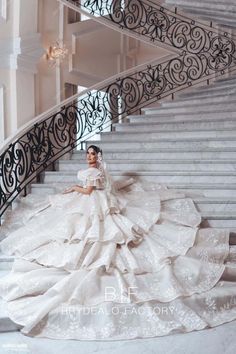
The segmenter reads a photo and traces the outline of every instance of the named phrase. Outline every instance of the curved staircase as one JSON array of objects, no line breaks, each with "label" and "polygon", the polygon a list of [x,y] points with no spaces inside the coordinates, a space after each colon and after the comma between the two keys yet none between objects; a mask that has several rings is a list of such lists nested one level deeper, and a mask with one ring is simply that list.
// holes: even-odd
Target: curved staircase
[{"label": "curved staircase", "polygon": [[[229,227],[236,231],[236,94],[236,78],[216,82],[214,86],[197,88],[190,93],[182,94],[177,100],[162,102],[160,107],[143,109],[141,115],[134,115],[128,116],[128,122],[114,124],[114,131],[101,133],[101,141],[88,141],[87,146],[92,143],[99,144],[103,150],[109,170],[115,179],[127,176],[136,176],[139,180],[155,181],[166,185],[170,188],[177,189],[184,192],[193,198],[202,214],[204,225],[215,227]],[[74,151],[70,159],[57,161],[57,171],[46,171],[41,174],[41,183],[31,184],[31,193],[41,195],[61,191],[68,185],[76,183],[76,170],[87,167],[85,151]]]},{"label": "curved staircase", "polygon": [[[231,228],[231,245],[232,253],[236,258],[236,97],[236,77],[216,82],[214,86],[196,88],[189,93],[181,94],[177,100],[162,102],[159,107],[147,108],[143,110],[141,115],[131,115],[126,122],[114,124],[114,131],[107,133],[101,133],[101,140],[88,141],[87,145],[94,143],[102,147],[109,170],[115,179],[130,176],[135,176],[141,179],[163,183],[169,187],[183,191],[193,199],[202,215],[202,226],[210,227]],[[31,184],[31,194],[37,194],[40,198],[49,193],[56,193],[62,191],[66,186],[76,183],[76,171],[87,166],[85,151],[74,151],[70,159],[62,159],[58,161],[56,171],[45,171],[40,175],[41,183]],[[0,307],[0,331],[15,331],[20,328],[7,318],[4,308]],[[13,257],[8,257],[0,254],[0,274],[3,275],[12,268]],[[13,204],[17,208],[21,207],[21,200],[20,196]],[[6,214],[11,213],[9,209]]]},{"label": "curved staircase", "polygon": [[[141,180],[152,181],[167,185],[169,189],[176,189],[184,192],[193,199],[202,216],[202,227],[208,227],[231,228],[231,243],[232,255],[236,258],[236,89],[236,77],[217,81],[214,85],[196,88],[187,93],[181,94],[173,101],[163,101],[156,107],[142,109],[141,115],[129,115],[124,122],[113,124],[113,132],[105,132],[100,134],[101,140],[87,141],[85,145],[96,144],[102,148],[110,172],[114,179],[133,176]],[[45,195],[62,191],[67,186],[76,183],[76,171],[86,167],[85,151],[74,151],[70,158],[61,159],[55,163],[56,171],[47,170],[41,173],[39,183],[33,183],[30,188],[31,193],[41,198]],[[185,10],[204,19],[209,19],[217,23],[235,27],[236,5],[229,1],[222,3],[212,0],[198,2],[202,7],[196,6],[195,0],[165,0],[166,5],[180,6]],[[16,331],[20,328],[8,318],[0,300],[0,332]],[[6,274],[12,267],[13,257],[8,257],[0,254],[0,276]],[[21,208],[22,197],[18,197],[13,203],[13,208]],[[4,215],[12,213],[9,208]],[[228,9],[222,13],[223,6]],[[5,236],[0,234],[0,239]]]}]

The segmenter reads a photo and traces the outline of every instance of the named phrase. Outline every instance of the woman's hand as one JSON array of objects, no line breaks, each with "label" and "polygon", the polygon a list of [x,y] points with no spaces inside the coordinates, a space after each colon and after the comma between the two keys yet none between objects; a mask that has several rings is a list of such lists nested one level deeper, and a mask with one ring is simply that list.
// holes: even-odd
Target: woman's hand
[{"label": "woman's hand", "polygon": [[70,193],[75,191],[76,192],[89,195],[91,194],[94,188],[93,186],[89,186],[85,188],[81,186],[77,185],[73,186],[67,189],[63,192],[61,193],[64,194]]},{"label": "woman's hand", "polygon": [[65,194],[70,193],[76,191],[78,186],[74,186],[70,187],[63,191],[62,194]]},{"label": "woman's hand", "polygon": [[62,194],[66,194],[70,193],[74,191],[72,187],[71,187],[67,189],[62,192]]}]

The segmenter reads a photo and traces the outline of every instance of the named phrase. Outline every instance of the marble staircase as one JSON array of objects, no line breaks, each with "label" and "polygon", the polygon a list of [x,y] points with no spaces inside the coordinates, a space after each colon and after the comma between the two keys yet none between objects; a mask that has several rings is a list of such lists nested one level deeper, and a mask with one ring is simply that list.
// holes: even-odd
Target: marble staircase
[{"label": "marble staircase", "polygon": [[[89,141],[88,144],[99,144],[103,149],[109,170],[115,179],[130,176],[134,176],[140,180],[153,181],[184,192],[193,199],[202,215],[204,224],[214,227],[225,227],[236,228],[236,93],[236,77],[215,82],[213,86],[196,88],[189,92],[181,95],[174,101],[164,101],[157,107],[143,109],[141,115],[131,115],[126,122],[114,124],[112,132],[106,132],[102,133],[99,141]],[[70,160],[66,159],[58,161],[55,171],[46,171],[41,174],[41,183],[31,185],[31,193],[40,195],[60,191],[68,185],[76,183],[76,171],[87,166],[85,158],[85,151],[74,151]]]},{"label": "marble staircase", "polygon": [[[193,199],[202,216],[202,227],[209,227],[230,228],[231,234],[231,245],[236,253],[236,135],[236,77],[218,81],[212,86],[195,88],[190,92],[182,94],[174,101],[164,101],[156,107],[142,109],[142,114],[129,116],[125,122],[114,124],[113,131],[102,133],[99,140],[88,141],[87,146],[93,143],[101,147],[110,172],[114,179],[133,176],[140,180],[152,181],[165,184],[168,188],[182,191]],[[60,192],[69,185],[76,183],[76,171],[87,167],[85,151],[79,151],[75,150],[70,159],[66,158],[59,160],[56,164],[56,171],[46,171],[41,174],[39,183],[32,183],[31,188],[31,193],[42,197],[47,194]],[[20,326],[16,325],[7,317],[3,302],[0,301],[0,332],[13,331],[19,330]],[[0,277],[10,271],[14,258],[0,254]],[[14,207],[20,207],[21,197],[14,202]]]},{"label": "marble staircase", "polygon": [[229,28],[236,29],[236,4],[234,0],[197,0],[199,1],[193,0],[165,0],[165,5],[169,7],[178,7],[178,9],[183,9],[185,12],[194,16],[198,19],[202,19],[208,21],[212,21],[221,27],[225,27]]}]

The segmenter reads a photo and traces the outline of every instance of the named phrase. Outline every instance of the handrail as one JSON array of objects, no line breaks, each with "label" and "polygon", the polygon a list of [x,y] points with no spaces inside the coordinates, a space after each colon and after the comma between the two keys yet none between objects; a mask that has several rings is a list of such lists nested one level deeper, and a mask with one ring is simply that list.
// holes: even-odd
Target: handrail
[{"label": "handrail", "polygon": [[61,105],[41,115],[18,131],[17,135],[7,141],[1,149],[0,162],[0,217],[9,205],[24,188],[41,172],[51,164],[83,142],[93,133],[102,131],[104,127],[116,121],[118,117],[130,114],[145,106],[162,98],[166,97],[195,84],[215,76],[216,71],[206,73],[204,66],[200,67],[200,71],[197,74],[196,67],[192,67],[192,62],[188,60],[188,55],[176,56],[172,55],[162,63],[160,59],[153,63],[140,66],[134,70],[115,76],[112,80],[105,80],[106,84],[92,87],[97,91],[90,90],[65,100]]},{"label": "handrail", "polygon": [[[148,103],[152,95],[146,97],[142,100],[140,94],[137,100],[131,103],[130,99],[133,94],[134,101],[137,96],[138,92],[134,91],[130,94],[127,90],[127,85],[129,81],[135,81],[135,76],[139,75],[155,65],[160,65],[164,58],[158,60],[153,60],[128,70],[103,81],[78,94],[76,94],[38,116],[23,126],[14,134],[6,140],[0,149],[0,217],[12,202],[37,175],[44,170],[51,164],[70,151],[96,132],[101,131],[118,118],[134,111]],[[176,56],[172,54],[166,57],[167,62]],[[124,92],[115,91],[119,86],[121,89],[124,84]],[[119,104],[120,94],[123,94],[122,103]]]},{"label": "handrail", "polygon": [[114,82],[121,77],[129,76],[131,74],[135,74],[149,66],[160,64],[163,62],[163,58],[166,61],[173,59],[177,56],[173,54],[170,54],[166,56],[158,59],[153,59],[137,66],[133,68],[125,70],[122,73],[116,74],[84,90],[79,93],[77,93],[70,97],[66,99],[44,112],[40,114],[22,126],[15,132],[11,136],[6,139],[2,145],[0,145],[0,156],[4,152],[6,148],[10,145],[36,123],[38,124],[46,118],[62,109],[60,108],[69,104],[78,98],[83,96],[88,93],[94,90],[101,90],[112,82]]},{"label": "handrail", "polygon": [[84,1],[78,0],[57,0],[66,6],[74,10],[81,13],[94,20],[115,30],[155,46],[163,47],[172,52],[179,53],[186,51],[192,54],[204,53],[214,51],[214,47],[213,43],[218,39],[222,42],[227,41],[231,37],[233,43],[236,39],[235,36],[227,31],[213,26],[212,22],[204,21],[200,21],[192,16],[182,11],[180,12],[176,6],[174,10],[169,9],[165,7],[157,1],[147,0],[115,0],[111,1],[107,0],[88,0]]}]

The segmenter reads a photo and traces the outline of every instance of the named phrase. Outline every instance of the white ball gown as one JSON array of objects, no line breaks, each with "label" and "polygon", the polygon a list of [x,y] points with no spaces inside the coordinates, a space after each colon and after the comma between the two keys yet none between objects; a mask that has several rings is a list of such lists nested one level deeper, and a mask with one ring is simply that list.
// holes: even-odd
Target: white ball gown
[{"label": "white ball gown", "polygon": [[0,294],[6,304],[9,317],[18,324],[22,333],[29,336],[63,339],[94,340],[117,340],[160,336],[176,333],[182,333],[216,326],[236,319],[236,261],[230,252],[229,241],[229,229],[200,228],[201,217],[191,198],[158,184],[140,182],[132,178],[126,183],[114,182],[112,189],[106,189],[102,170],[93,167],[78,171],[78,178],[84,186],[93,185],[94,189],[90,195],[74,192],[67,194],[48,195],[45,200],[37,203],[30,195],[22,203],[25,207],[12,212],[8,222],[1,229],[3,239],[0,244],[2,253],[15,256],[12,271],[0,279]]}]

